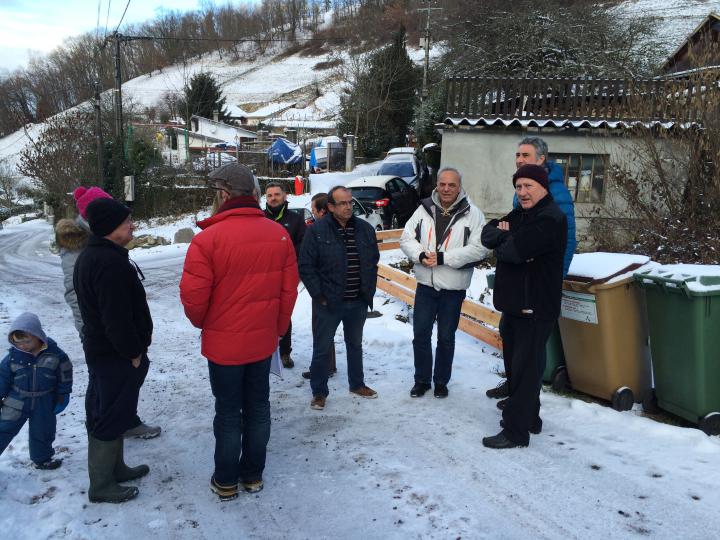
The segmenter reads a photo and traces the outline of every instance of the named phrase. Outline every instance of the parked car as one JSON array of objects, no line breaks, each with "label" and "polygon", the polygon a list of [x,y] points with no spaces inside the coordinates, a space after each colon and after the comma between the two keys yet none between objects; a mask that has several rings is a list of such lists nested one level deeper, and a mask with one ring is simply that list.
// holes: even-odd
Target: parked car
[{"label": "parked car", "polygon": [[427,168],[413,153],[399,153],[389,154],[381,164],[377,172],[378,175],[391,175],[400,177],[419,192],[429,177]]},{"label": "parked car", "polygon": [[387,155],[408,154],[414,155],[416,151],[417,150],[413,147],[396,147],[389,150],[388,149]]},{"label": "parked car", "polygon": [[401,177],[389,175],[371,176],[358,178],[349,182],[346,186],[350,190],[355,198],[367,208],[379,211],[381,215],[383,228],[390,228],[394,229],[402,227],[413,213],[419,204],[419,199],[417,191],[405,182]]},{"label": "parked car", "polygon": [[376,231],[380,231],[384,229],[382,216],[374,210],[369,208],[364,205],[354,197],[352,198],[353,205],[353,214],[357,217],[364,220],[370,224]]},{"label": "parked car", "polygon": [[306,207],[287,208],[291,211],[300,215],[305,221],[306,225],[310,225],[314,222],[314,218],[310,209]]}]

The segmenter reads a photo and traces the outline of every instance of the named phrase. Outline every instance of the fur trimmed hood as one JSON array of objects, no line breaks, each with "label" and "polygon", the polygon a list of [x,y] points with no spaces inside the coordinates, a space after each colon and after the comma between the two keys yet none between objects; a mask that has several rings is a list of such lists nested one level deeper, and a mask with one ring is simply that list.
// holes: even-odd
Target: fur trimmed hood
[{"label": "fur trimmed hood", "polygon": [[80,220],[62,219],[57,224],[55,228],[56,243],[58,247],[73,251],[83,249],[87,243],[90,234],[88,228]]}]

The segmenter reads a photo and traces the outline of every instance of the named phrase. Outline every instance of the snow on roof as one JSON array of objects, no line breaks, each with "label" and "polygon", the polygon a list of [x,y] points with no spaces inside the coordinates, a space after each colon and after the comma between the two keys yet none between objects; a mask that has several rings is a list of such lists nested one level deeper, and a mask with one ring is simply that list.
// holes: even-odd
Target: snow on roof
[{"label": "snow on roof", "polygon": [[232,104],[226,106],[227,113],[232,117],[235,118],[248,117],[248,112],[236,105]]},{"label": "snow on roof", "polygon": [[501,126],[508,127],[512,126],[527,127],[546,127],[561,128],[565,127],[586,128],[626,129],[642,125],[646,127],[655,127],[659,126],[668,129],[676,128],[687,129],[696,123],[686,123],[651,121],[653,122],[592,120],[546,119],[537,119],[517,118],[507,119],[495,117],[468,118],[448,117],[440,124],[436,124],[436,128],[441,129],[448,126],[458,127],[463,126],[475,127],[480,126]]},{"label": "snow on roof", "polygon": [[266,121],[266,125],[270,127],[279,127],[303,129],[330,130],[336,128],[336,122],[324,120],[300,120],[278,118]]},{"label": "snow on roof", "polygon": [[[569,270],[568,275],[586,278],[593,280],[602,280],[620,272],[634,265],[646,265],[650,260],[650,256],[616,253],[595,252],[595,253],[574,254]],[[619,281],[619,275],[608,282]]]}]

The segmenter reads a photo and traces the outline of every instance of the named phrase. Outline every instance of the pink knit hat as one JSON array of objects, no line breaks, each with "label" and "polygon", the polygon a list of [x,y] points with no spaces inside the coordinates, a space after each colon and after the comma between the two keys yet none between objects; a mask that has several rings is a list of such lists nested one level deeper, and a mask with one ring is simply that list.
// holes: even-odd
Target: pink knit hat
[{"label": "pink knit hat", "polygon": [[100,188],[95,186],[88,188],[81,186],[74,190],[73,195],[76,202],[77,209],[82,217],[86,219],[86,209],[89,203],[96,199],[105,198],[112,199],[112,196]]}]

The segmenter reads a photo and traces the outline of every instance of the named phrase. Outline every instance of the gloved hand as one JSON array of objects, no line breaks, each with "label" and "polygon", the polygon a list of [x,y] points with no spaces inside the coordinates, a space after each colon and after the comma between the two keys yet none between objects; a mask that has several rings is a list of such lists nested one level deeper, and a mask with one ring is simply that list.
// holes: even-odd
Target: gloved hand
[{"label": "gloved hand", "polygon": [[56,404],[54,410],[54,414],[60,414],[66,408],[69,403],[69,394],[65,394],[57,397]]}]

